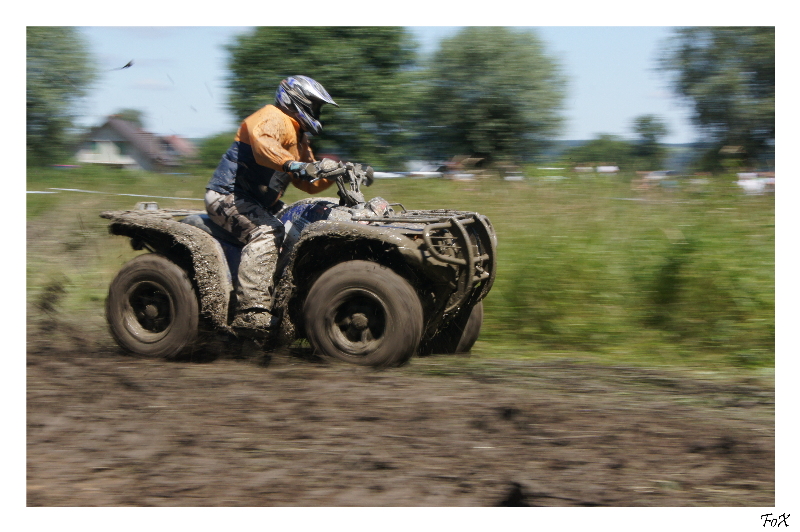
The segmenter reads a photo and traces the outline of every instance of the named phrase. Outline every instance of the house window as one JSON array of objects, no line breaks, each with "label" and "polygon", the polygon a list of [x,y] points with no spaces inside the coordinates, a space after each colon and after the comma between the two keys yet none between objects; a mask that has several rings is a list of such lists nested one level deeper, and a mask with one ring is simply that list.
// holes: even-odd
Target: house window
[{"label": "house window", "polygon": [[116,142],[117,149],[119,154],[125,156],[123,155],[128,155],[129,151],[128,144],[127,142]]}]

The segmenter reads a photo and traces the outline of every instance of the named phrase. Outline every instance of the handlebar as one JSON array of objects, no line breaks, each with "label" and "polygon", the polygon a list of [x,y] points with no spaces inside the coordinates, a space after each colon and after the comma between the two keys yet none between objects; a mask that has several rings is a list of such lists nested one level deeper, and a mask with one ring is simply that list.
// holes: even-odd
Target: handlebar
[{"label": "handlebar", "polygon": [[361,164],[348,162],[344,163],[339,162],[340,167],[324,177],[335,177],[340,199],[340,205],[350,207],[365,203],[365,199],[361,191],[361,185],[370,186],[374,180],[373,169],[367,165],[364,169]]}]

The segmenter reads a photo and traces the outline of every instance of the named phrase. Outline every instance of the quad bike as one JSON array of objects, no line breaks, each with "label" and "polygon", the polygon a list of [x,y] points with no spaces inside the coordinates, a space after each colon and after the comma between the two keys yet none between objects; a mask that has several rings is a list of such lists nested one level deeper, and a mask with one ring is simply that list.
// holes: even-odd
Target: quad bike
[{"label": "quad bike", "polygon": [[[401,365],[415,354],[468,352],[479,335],[483,316],[482,301],[492,286],[496,273],[496,235],[488,218],[477,213],[448,210],[409,210],[378,197],[366,202],[360,188],[372,182],[372,169],[351,163],[340,163],[335,175],[339,198],[308,198],[282,207],[274,213],[285,224],[286,236],[278,259],[272,313],[277,324],[259,338],[266,349],[306,339],[318,355],[361,365],[380,367]],[[178,359],[204,351],[212,337],[236,337],[240,330],[231,329],[236,282],[242,244],[208,218],[204,211],[159,209],[156,203],[140,203],[135,210],[102,212],[100,216],[110,220],[109,233],[129,237],[134,250],[147,250],[124,265],[111,284],[105,310],[111,333],[121,347],[134,354]]]}]

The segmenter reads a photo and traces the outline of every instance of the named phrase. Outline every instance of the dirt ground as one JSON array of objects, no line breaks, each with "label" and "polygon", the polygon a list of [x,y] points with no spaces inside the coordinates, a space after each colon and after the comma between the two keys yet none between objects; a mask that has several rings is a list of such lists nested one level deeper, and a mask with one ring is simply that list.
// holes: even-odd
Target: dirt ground
[{"label": "dirt ground", "polygon": [[439,356],[415,359],[404,368],[376,371],[316,360],[303,348],[277,352],[268,360],[222,358],[208,363],[168,362],[130,357],[103,341],[87,341],[78,330],[61,330],[60,336],[29,325],[27,365],[27,506],[718,506],[775,506],[774,388],[770,380],[753,377],[723,378],[718,376],[580,363],[575,361],[527,362]]}]

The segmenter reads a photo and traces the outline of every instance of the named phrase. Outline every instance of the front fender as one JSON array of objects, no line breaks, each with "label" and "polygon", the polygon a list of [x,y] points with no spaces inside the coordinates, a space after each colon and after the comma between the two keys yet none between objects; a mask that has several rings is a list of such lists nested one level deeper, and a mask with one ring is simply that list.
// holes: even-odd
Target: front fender
[{"label": "front fender", "polygon": [[418,246],[412,239],[393,231],[388,231],[384,228],[350,222],[326,220],[313,223],[306,228],[295,246],[295,252],[309,241],[321,236],[338,239],[347,240],[366,239],[381,242],[388,245],[397,250],[407,262],[413,266],[421,267],[425,261],[425,256]]},{"label": "front fender", "polygon": [[283,343],[290,341],[299,334],[295,328],[302,323],[301,305],[305,295],[317,276],[323,271],[339,262],[347,260],[372,260],[388,266],[406,267],[419,271],[425,266],[425,259],[417,244],[411,239],[395,232],[346,221],[325,220],[312,223],[304,228],[300,237],[288,253],[283,254],[279,262],[275,296],[275,308],[284,310],[281,331]]}]

